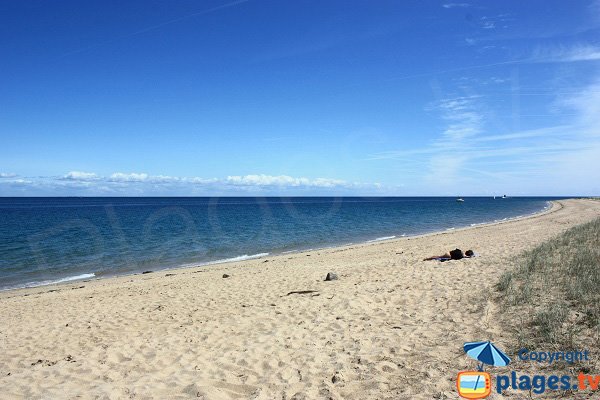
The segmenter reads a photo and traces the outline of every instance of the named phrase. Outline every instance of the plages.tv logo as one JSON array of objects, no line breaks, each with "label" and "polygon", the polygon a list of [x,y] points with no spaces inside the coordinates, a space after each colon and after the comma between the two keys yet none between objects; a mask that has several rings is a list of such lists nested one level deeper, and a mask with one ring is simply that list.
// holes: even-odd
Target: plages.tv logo
[{"label": "plages.tv logo", "polygon": [[464,344],[463,348],[466,354],[472,358],[478,361],[477,371],[462,371],[458,373],[456,383],[459,396],[468,399],[482,399],[488,397],[491,393],[491,378],[490,374],[484,371],[484,365],[497,366],[506,366],[512,360],[490,341],[482,342],[468,342]]}]

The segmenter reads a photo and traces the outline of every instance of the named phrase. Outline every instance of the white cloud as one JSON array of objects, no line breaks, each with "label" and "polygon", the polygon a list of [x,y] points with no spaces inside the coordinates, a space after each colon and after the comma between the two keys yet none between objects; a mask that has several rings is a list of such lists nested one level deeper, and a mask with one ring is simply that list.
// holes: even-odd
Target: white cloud
[{"label": "white cloud", "polygon": [[470,7],[470,4],[468,3],[445,3],[447,4],[443,4],[442,7],[447,9],[456,8],[465,8]]},{"label": "white cloud", "polygon": [[427,146],[408,149],[391,150],[371,155],[370,160],[395,160],[403,165],[413,166],[410,172],[429,187],[433,188],[428,194],[440,195],[495,194],[506,192],[525,195],[599,195],[600,186],[597,182],[597,173],[600,169],[600,77],[584,87],[571,89],[576,95],[568,96],[558,93],[552,107],[561,110],[568,110],[572,118],[558,125],[529,130],[516,130],[502,129],[492,133],[490,126],[494,119],[483,116],[488,114],[487,107],[480,98],[472,96],[447,99],[438,102],[435,108],[447,124],[440,132],[438,137]]},{"label": "white cloud", "polygon": [[494,21],[488,20],[482,20],[481,23],[481,27],[484,29],[492,29],[496,28],[496,24]]},{"label": "white cloud", "polygon": [[26,186],[34,183],[33,181],[25,179],[20,178],[18,179],[4,179],[0,180],[0,185],[17,187]]},{"label": "white cloud", "polygon": [[483,116],[478,110],[478,106],[476,102],[476,97],[461,97],[450,99],[440,101],[438,107],[442,112],[442,118],[449,123],[443,133],[444,137],[452,141],[458,141],[475,136],[481,132],[483,121]]},{"label": "white cloud", "polygon": [[192,184],[196,184],[201,185],[215,183],[219,181],[217,178],[208,178],[193,177],[189,178],[180,178],[180,181]]},{"label": "white cloud", "polygon": [[95,180],[99,177],[94,173],[77,171],[72,171],[63,176],[63,179],[67,180],[80,181],[88,181]]},{"label": "white cloud", "polygon": [[117,172],[110,175],[109,180],[115,182],[144,182],[148,180],[148,174],[144,173],[127,173]]},{"label": "white cloud", "polygon": [[593,83],[579,92],[579,94],[561,99],[558,104],[575,112],[577,116],[577,124],[580,126],[578,130],[584,134],[593,136],[600,137],[600,78]]},{"label": "white cloud", "polygon": [[475,138],[473,141],[478,143],[500,141],[504,142],[512,140],[546,137],[554,137],[563,134],[571,129],[571,126],[565,125],[563,126],[551,127],[536,129],[522,131],[502,134],[494,135],[488,135]]},{"label": "white cloud", "polygon": [[8,173],[0,172],[0,178],[13,178],[17,177],[17,175],[13,173]]},{"label": "white cloud", "polygon": [[326,178],[311,178],[261,174],[238,176],[230,176],[223,178],[182,177],[163,175],[153,175],[138,172],[130,173],[116,172],[107,176],[103,176],[88,172],[72,171],[62,176],[39,176],[16,180],[12,179],[6,179],[0,180],[1,188],[0,195],[10,195],[9,188],[25,188],[36,194],[48,195],[61,194],[96,195],[195,195],[227,195],[251,192],[264,193],[275,195],[294,192],[305,193],[310,190],[314,193],[333,193],[337,190],[341,190],[345,193],[354,190],[380,191],[383,187],[377,183],[348,182],[343,180]]},{"label": "white cloud", "polygon": [[218,181],[218,179],[214,178],[209,179],[198,177],[180,177],[164,175],[150,175],[146,173],[126,173],[118,172],[110,175],[106,180],[110,182],[129,183],[141,183],[164,184],[189,183],[190,184],[210,184]]},{"label": "white cloud", "polygon": [[357,184],[350,184],[342,180],[330,179],[322,178],[318,178],[312,181],[312,185],[316,187],[329,187],[346,186],[350,186],[355,185]]},{"label": "white cloud", "polygon": [[600,47],[587,44],[579,44],[572,46],[548,47],[540,47],[535,50],[532,57],[532,61],[537,62],[568,62],[589,61],[600,60]]},{"label": "white cloud", "polygon": [[260,174],[262,175],[231,176],[227,176],[226,183],[233,185],[246,186],[275,186],[298,187],[311,187],[330,188],[340,186],[348,186],[348,183],[342,180],[319,178],[313,180],[306,178],[296,178],[284,175],[275,176]]},{"label": "white cloud", "polygon": [[[142,182],[146,181],[152,183],[175,183],[180,182],[183,178],[161,175],[157,175],[155,176],[149,176],[145,179],[141,179]],[[146,175],[144,174],[138,174],[141,175]]]},{"label": "white cloud", "polygon": [[503,13],[505,14],[501,14],[490,16],[484,16],[480,17],[478,21],[478,25],[483,29],[488,29],[486,30],[492,29],[501,28],[505,29],[509,27],[509,23],[515,19],[509,15],[511,14]]},{"label": "white cloud", "polygon": [[452,187],[460,177],[461,172],[469,159],[468,153],[471,147],[466,145],[483,132],[484,119],[483,114],[480,110],[482,106],[480,97],[473,95],[443,99],[437,103],[435,109],[439,112],[442,119],[446,124],[439,138],[432,142],[429,153],[424,178],[427,184],[437,187]]}]

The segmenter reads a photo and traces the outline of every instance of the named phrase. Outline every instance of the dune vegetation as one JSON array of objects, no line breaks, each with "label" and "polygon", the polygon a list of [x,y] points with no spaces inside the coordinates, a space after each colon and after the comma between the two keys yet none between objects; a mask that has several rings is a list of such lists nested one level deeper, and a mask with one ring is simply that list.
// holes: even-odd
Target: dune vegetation
[{"label": "dune vegetation", "polygon": [[501,276],[497,285],[503,305],[514,322],[518,324],[517,334],[519,347],[536,348],[555,348],[563,350],[582,348],[598,348],[600,332],[600,217],[588,223],[571,228],[562,234],[526,252],[518,259],[516,267]]}]

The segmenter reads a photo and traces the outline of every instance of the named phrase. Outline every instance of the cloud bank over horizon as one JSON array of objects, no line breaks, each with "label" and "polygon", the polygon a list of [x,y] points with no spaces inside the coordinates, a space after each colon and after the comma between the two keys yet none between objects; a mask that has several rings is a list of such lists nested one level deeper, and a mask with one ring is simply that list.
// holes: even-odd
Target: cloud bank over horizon
[{"label": "cloud bank over horizon", "polygon": [[152,175],[145,173],[129,173],[117,172],[104,176],[91,172],[72,171],[60,176],[44,176],[24,177],[11,173],[0,173],[0,197],[6,194],[25,196],[79,195],[84,196],[120,196],[169,195],[189,196],[200,195],[266,195],[291,194],[304,195],[307,191],[330,195],[364,191],[375,194],[388,189],[377,183],[348,182],[340,179],[320,178],[311,179],[302,177],[297,178],[285,175],[274,176],[263,174],[253,174],[241,176],[228,176],[223,178],[182,177],[162,175]]}]

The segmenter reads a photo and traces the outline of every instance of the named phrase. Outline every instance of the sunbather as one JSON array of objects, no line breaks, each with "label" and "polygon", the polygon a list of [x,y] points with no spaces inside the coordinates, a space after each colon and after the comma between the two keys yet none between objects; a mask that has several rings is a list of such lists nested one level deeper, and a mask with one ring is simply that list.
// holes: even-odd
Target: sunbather
[{"label": "sunbather", "polygon": [[439,256],[434,256],[426,258],[422,261],[435,260],[442,262],[452,260],[459,260],[463,258],[469,258],[475,255],[472,250],[468,250],[464,253],[459,249],[455,249],[443,255]]}]

